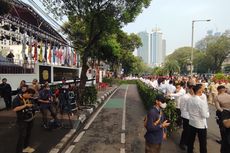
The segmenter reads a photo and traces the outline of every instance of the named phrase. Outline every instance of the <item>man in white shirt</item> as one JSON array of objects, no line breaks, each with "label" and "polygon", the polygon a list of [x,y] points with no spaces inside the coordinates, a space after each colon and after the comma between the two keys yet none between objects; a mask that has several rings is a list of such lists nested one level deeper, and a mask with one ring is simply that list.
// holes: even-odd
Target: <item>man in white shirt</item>
[{"label": "man in white shirt", "polygon": [[166,86],[165,79],[162,79],[162,82],[161,82],[159,87],[157,88],[164,93],[165,94],[166,94],[167,84]]},{"label": "man in white shirt", "polygon": [[176,122],[179,127],[181,126],[182,122],[181,116],[180,105],[180,99],[185,93],[186,95],[186,92],[183,88],[180,83],[178,83],[174,86],[176,86],[176,93],[172,93],[168,95],[172,97],[175,99],[176,107],[178,118]]},{"label": "man in white shirt", "polygon": [[193,150],[195,138],[197,133],[198,133],[199,142],[200,146],[200,153],[207,153],[207,119],[209,116],[209,112],[208,108],[207,103],[206,101],[202,100],[201,96],[203,91],[202,85],[201,84],[197,84],[197,85],[193,87],[194,94],[195,95],[190,98],[187,106],[189,115],[189,136],[187,153],[193,153]]},{"label": "man in white shirt", "polygon": [[189,117],[188,108],[187,108],[189,100],[194,94],[192,89],[193,87],[193,85],[189,85],[188,83],[187,87],[188,91],[188,93],[187,93],[181,97],[180,101],[180,105],[181,115],[183,123],[183,130],[181,136],[180,143],[179,147],[183,150],[187,149],[184,147],[187,146],[188,142],[188,137],[189,133],[188,129],[189,125]]},{"label": "man in white shirt", "polygon": [[166,87],[166,93],[169,94],[174,93],[176,91],[176,87],[173,85],[173,81],[171,80],[170,80]]}]

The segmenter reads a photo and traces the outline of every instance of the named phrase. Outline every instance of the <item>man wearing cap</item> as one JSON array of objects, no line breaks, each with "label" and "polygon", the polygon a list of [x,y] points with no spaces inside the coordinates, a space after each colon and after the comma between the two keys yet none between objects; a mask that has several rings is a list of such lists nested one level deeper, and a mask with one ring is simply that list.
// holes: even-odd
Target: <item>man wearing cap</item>
[{"label": "man wearing cap", "polygon": [[147,119],[146,126],[145,126],[147,131],[145,135],[145,141],[146,139],[145,148],[145,153],[158,153],[160,152],[161,144],[163,140],[163,137],[165,137],[164,132],[166,127],[168,127],[170,123],[166,120],[162,112],[162,109],[166,108],[165,98],[161,95],[158,95],[155,100],[154,105],[150,110],[147,115]]}]

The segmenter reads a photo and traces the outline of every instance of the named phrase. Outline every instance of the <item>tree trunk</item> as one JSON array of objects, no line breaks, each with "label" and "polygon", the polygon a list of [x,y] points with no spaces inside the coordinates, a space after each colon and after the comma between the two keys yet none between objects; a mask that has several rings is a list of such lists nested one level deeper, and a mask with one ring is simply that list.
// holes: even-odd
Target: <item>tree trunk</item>
[{"label": "tree trunk", "polygon": [[79,97],[78,101],[82,106],[83,104],[83,100],[82,102],[83,97],[82,96],[84,95],[85,91],[85,86],[87,79],[87,78],[86,74],[89,67],[88,68],[87,61],[88,59],[86,55],[85,54],[82,58],[82,68],[80,81],[79,92]]}]

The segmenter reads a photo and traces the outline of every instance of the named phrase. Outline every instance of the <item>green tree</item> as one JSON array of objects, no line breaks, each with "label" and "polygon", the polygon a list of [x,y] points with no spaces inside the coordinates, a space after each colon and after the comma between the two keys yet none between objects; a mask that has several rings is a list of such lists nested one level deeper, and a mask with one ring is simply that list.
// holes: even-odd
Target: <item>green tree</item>
[{"label": "green tree", "polygon": [[154,67],[153,70],[152,74],[155,75],[159,76],[163,76],[167,74],[167,70],[163,67]]},{"label": "green tree", "polygon": [[197,46],[195,48],[201,51],[206,51],[208,46],[208,44],[215,42],[216,42],[216,40],[220,37],[218,36],[209,35],[199,41],[197,42],[195,46]]},{"label": "green tree", "polygon": [[119,43],[117,42],[116,35],[112,35],[106,39],[101,39],[101,40],[97,49],[96,56],[97,60],[98,59],[99,64],[101,59],[103,61],[107,64],[109,64],[112,69],[112,70],[116,70],[118,64],[119,64],[121,56],[121,48]]},{"label": "green tree", "polygon": [[[180,72],[183,73],[189,73],[188,68],[187,68],[191,62],[190,59],[191,61],[191,47],[183,47],[176,49],[174,52],[166,57],[166,61],[171,62],[177,61],[178,64],[180,68]],[[200,51],[196,49],[193,49],[193,57],[194,55],[193,61],[193,65],[197,65],[196,64],[197,61],[195,60],[200,53]]]},{"label": "green tree", "polygon": [[201,53],[197,56],[196,57],[194,60],[194,68],[196,72],[201,74],[203,73],[207,73],[211,70],[209,68],[210,64],[210,61],[207,57],[206,52],[199,52]]},{"label": "green tree", "polygon": [[64,31],[66,32],[76,48],[80,51],[81,55],[82,65],[81,79],[80,84],[79,95],[80,100],[85,88],[86,78],[87,80],[86,74],[88,67],[87,63],[90,56],[92,56],[92,52],[95,48],[98,41],[107,36],[117,32],[120,29],[126,24],[132,22],[136,17],[141,12],[143,7],[148,7],[151,1],[152,0],[140,0],[136,1],[124,0],[96,0],[92,1],[86,0],[71,0],[67,1],[55,0],[42,0],[44,6],[46,6],[50,12],[57,16],[61,16],[64,15],[68,17],[68,21],[65,25]]},{"label": "green tree", "polygon": [[[120,31],[116,34],[114,34],[109,37],[105,38],[101,40],[98,46],[98,50],[96,54],[98,59],[102,60],[106,63],[109,64],[112,69],[115,73],[115,78],[117,73],[117,71],[120,70],[120,62],[125,70],[123,74],[127,75],[131,73],[136,69],[141,69],[141,67],[144,68],[143,64],[141,63],[139,58],[135,58],[132,54],[135,48],[139,47],[141,45],[141,41],[139,37],[135,34],[131,34],[129,35],[122,31]],[[135,64],[136,66],[133,65]]]},{"label": "green tree", "polygon": [[121,45],[121,47],[124,53],[128,52],[126,51],[132,52],[136,49],[134,48],[137,48],[141,46],[142,46],[142,42],[139,36],[133,33],[132,33],[129,35],[126,33],[122,31],[119,31],[117,34],[117,39],[118,41]]},{"label": "green tree", "polygon": [[230,52],[230,38],[226,36],[222,35],[221,37],[217,38],[218,39],[214,42],[209,44],[208,45],[206,52],[207,57],[211,62],[210,68],[213,73],[221,72],[221,67],[225,59],[226,59]]},{"label": "green tree", "polygon": [[148,71],[148,67],[143,61],[140,57],[135,57],[136,60],[133,65],[133,69],[132,74],[138,74],[138,76],[140,76],[144,74],[149,73]]},{"label": "green tree", "polygon": [[117,35],[117,39],[121,46],[121,56],[120,62],[122,65],[123,70],[124,68],[124,75],[127,75],[132,73],[136,74],[140,74],[138,72],[140,69],[142,72],[142,68],[144,68],[144,66],[140,59],[139,58],[134,56],[133,53],[134,50],[142,45],[142,44],[141,40],[139,36],[133,33],[132,33],[129,35],[126,33],[122,31],[120,31]]},{"label": "green tree", "polygon": [[180,73],[180,67],[177,61],[175,60],[173,61],[166,61],[164,65],[164,68],[169,75],[170,76],[171,76],[175,73]]},{"label": "green tree", "polygon": [[124,70],[124,75],[127,75],[132,73],[134,68],[134,63],[135,63],[137,59],[135,59],[135,56],[131,53],[133,52],[127,52],[126,54],[122,54],[122,59],[121,61],[122,67]]}]

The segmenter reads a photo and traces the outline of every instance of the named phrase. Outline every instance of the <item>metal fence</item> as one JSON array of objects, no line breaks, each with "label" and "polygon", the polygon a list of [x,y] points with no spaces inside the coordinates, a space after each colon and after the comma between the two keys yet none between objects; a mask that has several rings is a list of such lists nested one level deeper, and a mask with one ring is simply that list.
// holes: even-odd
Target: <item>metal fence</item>
[{"label": "metal fence", "polygon": [[34,69],[35,65],[34,61],[30,60],[32,61],[18,60],[16,59],[12,60],[14,59],[9,59],[5,58],[7,59],[5,60],[0,61],[0,74],[19,74],[30,73],[34,73]]}]

